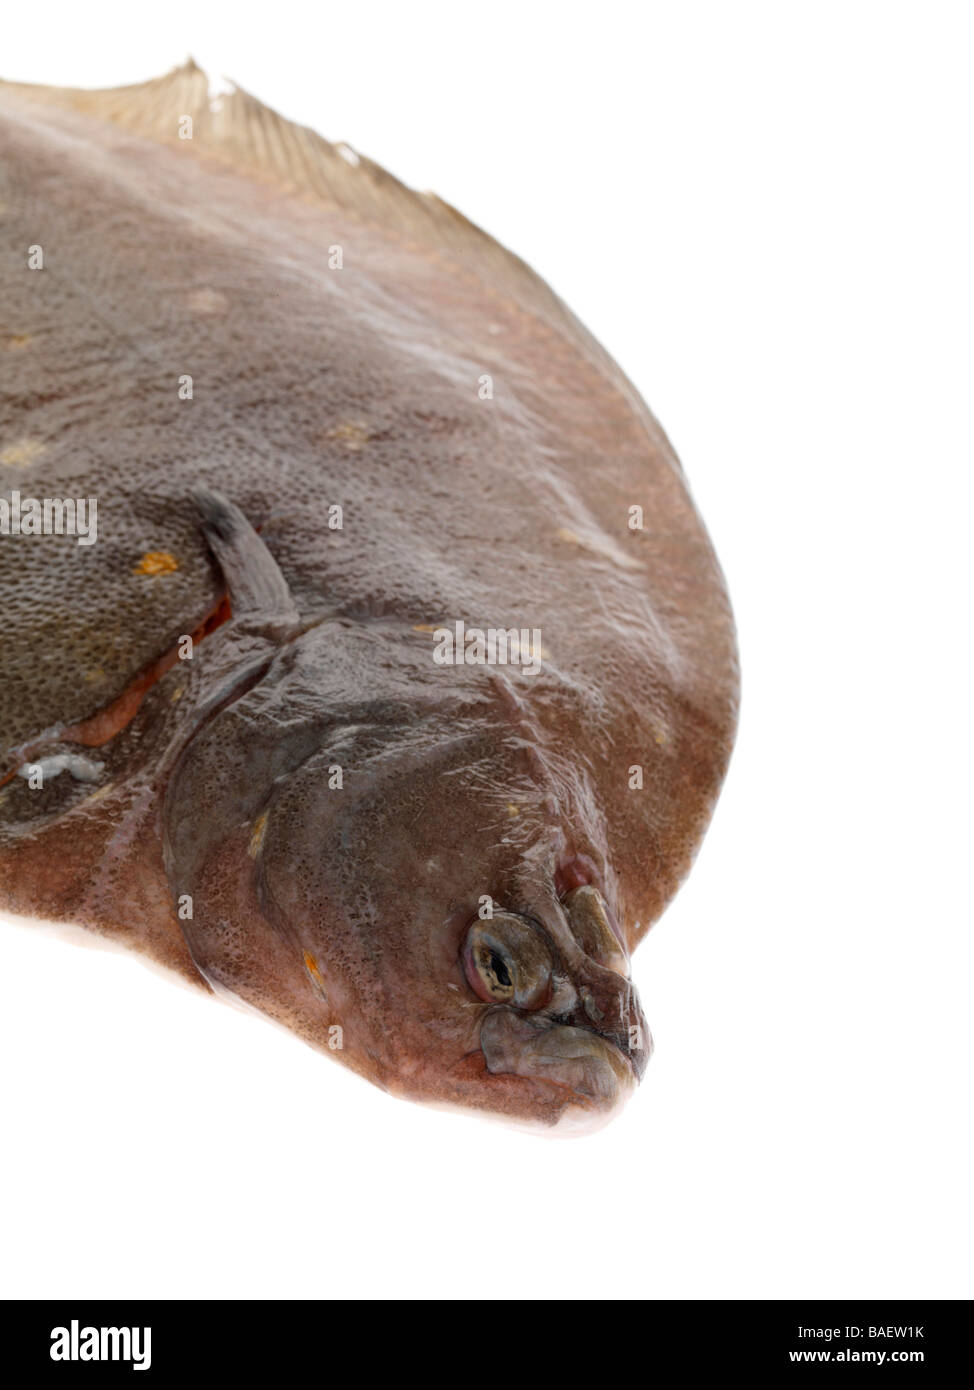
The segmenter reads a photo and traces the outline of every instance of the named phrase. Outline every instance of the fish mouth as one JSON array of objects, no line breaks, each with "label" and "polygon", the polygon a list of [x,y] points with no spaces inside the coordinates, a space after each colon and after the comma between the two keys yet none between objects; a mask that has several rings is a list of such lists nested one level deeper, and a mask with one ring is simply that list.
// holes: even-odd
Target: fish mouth
[{"label": "fish mouth", "polygon": [[643,1019],[625,1049],[600,1033],[540,1015],[525,1016],[508,1007],[497,1007],[486,1013],[480,1028],[480,1046],[489,1074],[512,1074],[565,1091],[565,1105],[559,1128],[573,1129],[600,1127],[622,1106],[639,1084],[652,1051],[652,1041]]}]

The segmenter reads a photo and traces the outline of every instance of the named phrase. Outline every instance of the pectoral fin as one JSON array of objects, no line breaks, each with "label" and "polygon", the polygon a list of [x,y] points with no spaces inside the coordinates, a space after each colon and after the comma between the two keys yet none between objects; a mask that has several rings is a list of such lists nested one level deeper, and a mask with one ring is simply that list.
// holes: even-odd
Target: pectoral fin
[{"label": "pectoral fin", "polygon": [[252,619],[267,636],[284,636],[299,629],[299,617],[283,575],[266,545],[239,508],[217,491],[201,487],[193,490],[193,498],[199,511],[205,536],[227,582],[230,606],[234,619]]}]

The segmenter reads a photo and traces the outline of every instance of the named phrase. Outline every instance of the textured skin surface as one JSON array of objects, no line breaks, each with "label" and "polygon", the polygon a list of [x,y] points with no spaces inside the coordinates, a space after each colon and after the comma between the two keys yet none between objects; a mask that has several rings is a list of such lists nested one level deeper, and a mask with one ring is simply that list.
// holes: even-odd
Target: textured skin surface
[{"label": "textured skin surface", "polygon": [[[300,626],[286,637],[238,612],[150,686],[133,720],[93,753],[106,767],[99,787],[62,774],[39,791],[13,776],[0,789],[0,903],[20,913],[77,920],[246,998],[320,1047],[340,1022],[346,1062],[394,1091],[549,1121],[580,1101],[564,1083],[486,1072],[477,1034],[488,1006],[473,996],[458,958],[481,894],[543,925],[575,987],[611,994],[617,981],[573,947],[560,898],[583,878],[597,884],[631,951],[681,883],[708,821],[732,746],[738,692],[733,625],[720,571],[670,445],[619,372],[527,271],[501,283],[476,258],[388,230],[380,198],[355,211],[296,193],[194,147],[155,140],[16,90],[0,91],[0,229],[3,238],[0,325],[0,495],[98,497],[98,543],[82,548],[66,537],[0,537],[0,592],[6,615],[0,666],[0,774],[43,751],[84,752],[64,731],[105,709],[217,605],[226,587],[190,493],[198,485],[218,489],[258,528],[292,595]],[[460,619],[470,626],[540,628],[547,660],[536,677],[508,667],[434,665],[429,626]],[[147,552],[172,556],[177,568],[139,572]],[[193,921],[176,919],[178,894],[193,894]],[[27,247],[44,246],[44,270],[27,269]],[[343,506],[344,529],[327,528],[328,505]],[[645,530],[627,528],[630,506],[643,507]],[[177,397],[182,373],[193,375],[194,399]],[[332,766],[345,769],[344,790],[327,787]],[[343,247],[343,268],[329,269],[328,247]],[[643,790],[629,788],[631,765],[643,766]],[[477,395],[482,375],[493,378],[493,400]],[[626,992],[620,1018],[638,1008]]]}]

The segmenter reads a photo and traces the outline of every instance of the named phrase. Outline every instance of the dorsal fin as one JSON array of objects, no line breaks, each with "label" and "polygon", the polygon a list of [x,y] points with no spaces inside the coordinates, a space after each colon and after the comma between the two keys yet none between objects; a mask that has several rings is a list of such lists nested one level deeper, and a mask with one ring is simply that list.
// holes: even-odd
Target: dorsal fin
[{"label": "dorsal fin", "polygon": [[0,82],[0,95],[71,109],[163,143],[179,144],[179,119],[192,117],[193,147],[245,173],[255,173],[287,190],[345,210],[440,255],[479,277],[492,290],[505,294],[567,338],[628,398],[634,411],[658,438],[660,429],[619,368],[559,298],[529,266],[436,195],[411,190],[377,164],[343,144],[334,145],[309,128],[291,122],[238,86],[213,98],[206,73],[192,60],[163,76],[141,84],[96,90]]},{"label": "dorsal fin", "polygon": [[225,161],[241,172],[257,173],[294,192],[343,209],[416,242],[451,254],[506,283],[514,271],[519,278],[529,277],[536,295],[540,289],[565,312],[549,288],[521,261],[438,197],[411,190],[379,165],[344,144],[332,144],[312,130],[287,119],[238,86],[211,98],[208,76],[192,59],[163,76],[137,85],[95,90],[0,82],[0,96],[6,93],[32,101],[69,108],[163,143],[179,144],[179,122],[185,115],[192,118],[192,148]]}]

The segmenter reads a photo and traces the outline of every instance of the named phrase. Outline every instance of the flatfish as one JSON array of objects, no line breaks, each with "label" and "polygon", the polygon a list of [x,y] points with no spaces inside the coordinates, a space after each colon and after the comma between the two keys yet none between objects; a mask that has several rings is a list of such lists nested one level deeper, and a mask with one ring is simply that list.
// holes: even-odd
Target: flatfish
[{"label": "flatfish", "polygon": [[393,1094],[570,1131],[602,1123],[637,1086],[653,1046],[630,975],[630,955],[689,871],[731,755],[739,692],[734,625],[722,575],[670,442],[623,373],[533,270],[434,196],[413,192],[364,156],[289,122],[238,88],[213,101],[205,75],[192,63],[148,84],[101,92],[0,84],[0,604],[0,905],[19,915],[81,923],[269,1016]]}]

